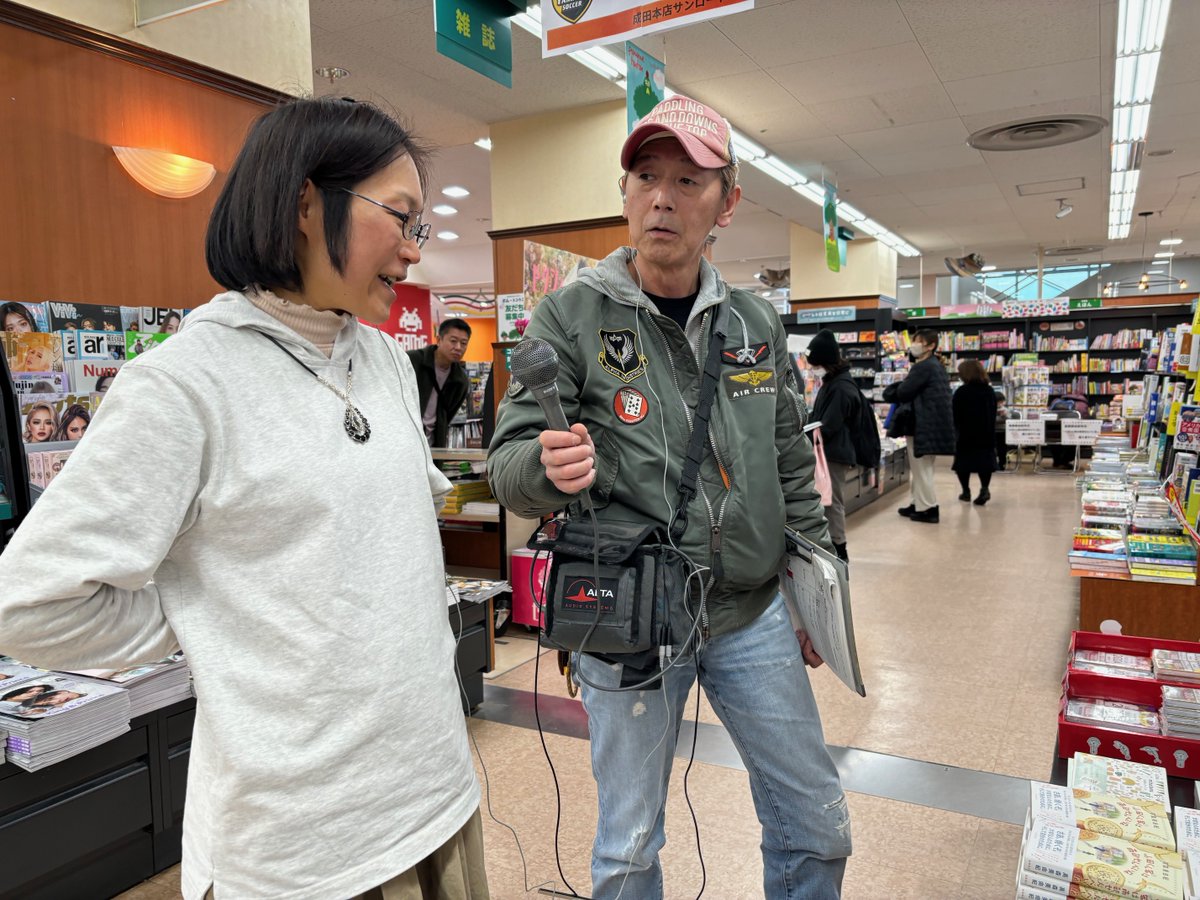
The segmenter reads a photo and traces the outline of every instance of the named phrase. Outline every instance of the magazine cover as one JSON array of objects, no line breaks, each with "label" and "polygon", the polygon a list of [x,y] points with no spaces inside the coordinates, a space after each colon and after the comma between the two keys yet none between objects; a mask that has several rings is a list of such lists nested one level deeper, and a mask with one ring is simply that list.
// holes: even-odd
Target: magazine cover
[{"label": "magazine cover", "polygon": [[68,329],[75,330],[121,331],[122,325],[120,307],[94,305],[60,301],[48,301],[51,329],[57,331]]},{"label": "magazine cover", "polygon": [[95,394],[73,394],[30,395],[25,398],[21,408],[23,428],[22,437],[23,441],[30,444],[51,441],[75,441],[80,439],[89,427],[96,403]]},{"label": "magazine cover", "polygon": [[1200,406],[1192,405],[1182,405],[1179,411],[1174,439],[1174,447],[1195,452],[1200,446]]},{"label": "magazine cover", "polygon": [[125,340],[123,332],[103,331],[66,330],[59,333],[62,341],[64,360],[123,360],[125,356]]},{"label": "magazine cover", "polygon": [[63,394],[68,392],[70,385],[69,377],[63,372],[36,372],[32,373],[13,373],[13,381],[15,390],[18,396],[24,399],[36,394]]},{"label": "magazine cover", "polygon": [[27,303],[14,301],[0,302],[0,330],[7,333],[40,332],[49,331],[48,311],[45,303]]},{"label": "magazine cover", "polygon": [[[101,361],[97,360],[69,360],[65,361],[66,375],[74,393],[81,394],[97,394],[102,395],[107,392],[120,368],[126,362],[123,355],[121,359]],[[124,354],[124,337],[122,334],[122,354]]]},{"label": "magazine cover", "polygon": [[26,720],[52,718],[124,690],[117,686],[82,681],[63,675],[47,674],[49,675],[23,682],[25,699],[0,701],[0,716]]},{"label": "magazine cover", "polygon": [[22,665],[8,657],[0,657],[0,699],[4,698],[15,686],[32,678],[49,673],[36,668]]},{"label": "magazine cover", "polygon": [[63,371],[62,341],[56,333],[16,333],[7,335],[6,345],[9,367],[13,372],[34,373]]},{"label": "magazine cover", "polygon": [[70,449],[60,451],[45,451],[38,454],[42,457],[43,473],[47,487],[61,472],[72,452]]},{"label": "magazine cover", "polygon": [[139,331],[135,332],[126,332],[126,359],[132,359],[151,350],[171,335],[164,333],[143,332]]},{"label": "magazine cover", "polygon": [[29,474],[29,478],[31,483],[41,488],[45,487],[44,469],[42,463],[42,453],[38,452],[27,452],[27,459]]},{"label": "magazine cover", "polygon": [[172,308],[140,307],[139,315],[133,327],[126,327],[126,331],[134,331],[155,334],[171,335],[177,332],[186,310]]}]

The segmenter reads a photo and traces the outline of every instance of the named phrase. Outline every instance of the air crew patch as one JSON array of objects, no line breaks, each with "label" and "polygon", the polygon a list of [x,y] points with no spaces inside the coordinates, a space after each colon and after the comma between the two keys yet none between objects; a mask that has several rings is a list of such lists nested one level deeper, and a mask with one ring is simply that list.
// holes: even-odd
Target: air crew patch
[{"label": "air crew patch", "polygon": [[721,356],[724,363],[728,365],[734,365],[746,367],[756,366],[768,358],[768,344],[764,342],[746,346],[723,349]]},{"label": "air crew patch", "polygon": [[629,387],[622,387],[614,396],[613,404],[614,412],[620,421],[626,424],[635,424],[643,421],[648,413],[648,402],[645,396],[635,388]]},{"label": "air crew patch", "polygon": [[772,395],[776,394],[775,374],[773,370],[767,369],[749,369],[742,371],[736,371],[725,373],[724,379],[727,395],[732,401],[758,395]]},{"label": "air crew patch", "polygon": [[626,383],[630,383],[646,371],[648,359],[641,354],[635,332],[629,328],[618,330],[599,330],[601,349],[598,359],[602,368]]}]

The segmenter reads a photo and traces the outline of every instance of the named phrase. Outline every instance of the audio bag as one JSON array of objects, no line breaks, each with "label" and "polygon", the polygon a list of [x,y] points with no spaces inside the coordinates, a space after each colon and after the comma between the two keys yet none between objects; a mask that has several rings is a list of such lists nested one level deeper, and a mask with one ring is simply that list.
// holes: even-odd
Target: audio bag
[{"label": "audio bag", "polygon": [[[708,448],[709,421],[719,382],[730,298],[729,293],[715,309],[699,398],[679,485],[679,498],[672,521],[666,530],[657,525],[605,520],[593,527],[593,520],[580,515],[555,519],[539,529],[527,544],[531,550],[552,552],[553,556],[543,594],[543,633],[545,642],[561,650],[584,652],[633,669],[646,669],[656,660],[659,647],[670,646],[682,653],[694,630],[694,613],[686,605],[687,585],[694,567],[676,548],[686,530],[688,506],[697,493],[700,464]],[[720,573],[719,557],[713,558],[713,573]]]}]

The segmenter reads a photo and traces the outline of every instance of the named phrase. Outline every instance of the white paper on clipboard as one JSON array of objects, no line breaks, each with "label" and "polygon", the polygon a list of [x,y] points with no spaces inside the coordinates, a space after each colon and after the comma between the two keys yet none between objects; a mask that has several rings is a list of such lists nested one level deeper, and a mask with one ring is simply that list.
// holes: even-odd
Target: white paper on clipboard
[{"label": "white paper on clipboard", "polygon": [[788,527],[786,531],[787,555],[780,576],[780,586],[794,625],[808,634],[816,651],[835,674],[852,690],[861,696],[866,697],[855,642],[846,564]]}]

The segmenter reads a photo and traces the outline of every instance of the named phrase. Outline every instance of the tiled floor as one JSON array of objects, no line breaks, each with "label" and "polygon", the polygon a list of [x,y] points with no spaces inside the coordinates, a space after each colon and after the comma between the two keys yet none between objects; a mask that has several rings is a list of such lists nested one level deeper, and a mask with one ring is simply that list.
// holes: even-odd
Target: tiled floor
[{"label": "tiled floor", "polygon": [[[1045,778],[1051,765],[1057,697],[1069,635],[1077,616],[1077,590],[1062,556],[1076,516],[1073,479],[1044,476],[996,476],[990,504],[982,508],[960,502],[953,474],[943,465],[937,475],[942,520],[938,526],[901,521],[894,510],[908,501],[905,492],[890,496],[849,518],[856,630],[868,698],[858,698],[825,669],[813,674],[828,743],[1023,778]],[[1002,822],[852,791],[850,797],[855,847],[843,887],[845,900],[987,900],[1011,897],[1021,829]],[[478,719],[470,724],[487,767],[494,815],[517,828],[528,869],[524,871],[512,835],[485,816],[489,877],[496,900],[521,899],[529,887],[552,882],[561,889],[553,855],[555,793],[535,730]],[[689,781],[700,825],[708,878],[705,897],[721,900],[761,897],[758,828],[743,770],[698,760]],[[586,894],[596,801],[585,739],[549,733],[546,738],[562,789],[563,817],[560,841],[563,872],[577,891]],[[673,774],[663,858],[667,898],[695,898],[701,881],[691,821],[683,796],[681,764]],[[533,644],[514,629],[497,650],[497,674],[487,683],[521,691],[533,690]],[[122,896],[150,900],[177,896],[178,873],[173,870]],[[546,695],[566,696],[550,655],[542,658],[540,688]],[[718,723],[707,703],[702,703],[701,722]]]}]

